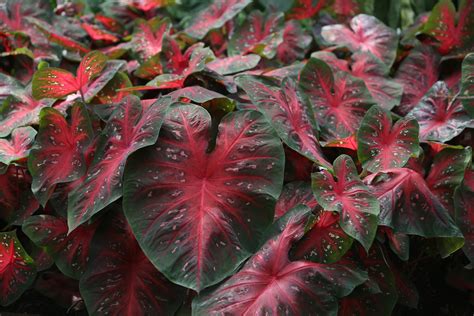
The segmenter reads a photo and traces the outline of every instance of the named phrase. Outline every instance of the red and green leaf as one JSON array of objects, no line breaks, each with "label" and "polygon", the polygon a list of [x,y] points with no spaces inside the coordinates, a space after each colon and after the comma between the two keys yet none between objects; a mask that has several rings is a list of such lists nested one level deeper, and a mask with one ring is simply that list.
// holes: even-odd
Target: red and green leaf
[{"label": "red and green leaf", "polygon": [[[36,124],[39,118],[39,114],[42,108],[51,106],[55,100],[49,99],[45,99],[38,101],[32,97],[31,88],[29,85],[26,89],[20,88],[20,90],[14,93],[12,98],[5,100],[3,105],[0,108],[0,137],[8,136],[15,128]],[[8,90],[11,92],[16,90],[9,88]]]},{"label": "red and green leaf", "polygon": [[421,174],[411,169],[403,168],[386,169],[383,174],[373,174],[365,178],[366,183],[370,184],[372,190],[380,202],[380,208],[379,223],[384,226],[389,226],[397,233],[416,235],[430,238],[435,237],[462,237],[461,233],[446,209],[438,198],[431,190],[427,183]]},{"label": "red and green leaf", "polygon": [[187,35],[197,39],[201,39],[206,36],[207,33],[213,29],[222,27],[226,22],[230,20],[252,2],[251,0],[214,0],[211,4],[201,11],[195,14],[188,26],[184,31]]},{"label": "red and green leaf", "polygon": [[406,114],[416,106],[422,98],[436,82],[438,80],[439,72],[438,68],[440,60],[439,55],[430,47],[417,43],[400,65],[395,75],[395,80],[403,86],[403,94],[400,104],[396,109],[403,114]]},{"label": "red and green leaf", "polygon": [[312,36],[310,35],[304,30],[299,22],[295,20],[290,20],[285,23],[283,34],[283,42],[278,46],[276,58],[283,63],[287,64],[291,64],[297,60],[302,60],[305,56],[310,47],[312,40]]},{"label": "red and green leaf", "polygon": [[474,118],[474,52],[466,56],[463,61],[462,66],[462,72],[461,87],[460,98],[465,110],[470,116],[472,118]]},{"label": "red and green leaf", "polygon": [[350,248],[354,240],[343,231],[339,223],[341,216],[333,212],[320,210],[318,213],[316,221],[308,232],[304,235],[302,239],[295,244],[292,254],[295,258],[307,260],[320,263],[334,263],[339,261]]},{"label": "red and green leaf", "polygon": [[293,2],[293,6],[287,15],[288,19],[298,19],[296,20],[309,19],[315,15],[327,4],[327,0],[297,0]]},{"label": "red and green leaf", "polygon": [[276,56],[277,48],[283,41],[283,31],[284,17],[282,13],[275,13],[265,14],[257,10],[250,13],[247,18],[234,32],[230,38],[227,49],[230,56],[239,55],[244,55],[250,53],[255,53],[263,57],[270,59]]},{"label": "red and green leaf", "polygon": [[345,233],[357,240],[368,250],[374,240],[378,224],[377,217],[381,208],[376,197],[372,194],[367,186],[363,184],[359,177],[354,163],[350,157],[346,155],[340,155],[334,162],[334,177],[326,169],[312,174],[312,186],[315,197],[319,204],[327,211],[335,211],[341,214],[339,223]]},{"label": "red and green leaf", "polygon": [[281,84],[277,81],[270,78],[253,76],[241,76],[235,80],[246,92],[252,101],[272,125],[284,143],[294,150],[325,167],[332,167],[323,155],[320,145],[317,138],[318,135],[313,113],[307,103],[304,97],[298,89],[293,79],[289,78],[284,78]]},{"label": "red and green leaf", "polygon": [[119,38],[113,34],[95,25],[87,23],[83,22],[85,23],[81,23],[81,27],[85,30],[92,40],[97,41],[103,41],[109,43],[114,43],[119,41]]},{"label": "red and green leaf", "polygon": [[414,108],[407,114],[406,118],[413,118],[418,121],[420,128],[419,133],[420,141],[433,141],[446,142],[458,135],[467,127],[471,125],[472,121],[464,109],[459,99],[451,95],[452,93],[444,82],[440,81],[435,84]]},{"label": "red and green leaf", "polygon": [[133,316],[134,315],[172,315],[176,312],[184,297],[183,289],[171,283],[156,269],[140,248],[133,235],[129,226],[121,213],[113,212],[106,224],[100,227],[93,239],[90,264],[80,280],[80,291],[90,315],[99,315],[104,314]]},{"label": "red and green leaf", "polygon": [[275,220],[283,216],[287,212],[295,207],[300,204],[304,205],[308,207],[313,211],[315,211],[318,205],[318,204],[313,195],[311,187],[309,183],[302,181],[297,181],[288,183],[284,186],[280,196],[276,204],[275,209]]},{"label": "red and green leaf", "polygon": [[455,215],[456,222],[463,234],[465,239],[463,250],[466,255],[471,262],[474,262],[474,170],[466,170],[466,172],[462,183],[455,191],[454,195]]},{"label": "red and green leaf", "polygon": [[133,49],[139,54],[140,58],[144,61],[161,52],[162,48],[162,44],[163,38],[165,34],[169,34],[171,28],[171,24],[169,19],[161,19],[156,17],[152,19],[147,21],[141,20],[138,21],[136,29],[133,35],[131,44]]},{"label": "red and green leaf", "polygon": [[474,13],[474,1],[470,0],[464,0],[460,1],[458,14],[454,5],[451,0],[440,0],[434,7],[427,21],[422,28],[422,32],[431,36],[437,41],[436,45],[440,53],[444,55],[454,51],[470,51],[474,46],[474,23],[472,16]]},{"label": "red and green leaf", "polygon": [[348,137],[357,131],[366,112],[371,106],[374,103],[363,81],[344,72],[340,71],[332,71],[330,67],[324,62],[315,58],[311,58],[301,71],[299,84],[304,93],[308,96],[310,102],[318,124],[321,128],[324,137],[328,140],[338,139]]},{"label": "red and green leaf", "polygon": [[426,182],[431,191],[452,215],[454,212],[454,204],[453,197],[454,191],[461,183],[464,177],[465,171],[467,167],[472,161],[472,151],[471,147],[461,148],[449,148],[449,147],[442,150],[436,154],[432,163],[428,174],[426,177]]},{"label": "red and green leaf", "polygon": [[91,245],[91,241],[97,228],[98,222],[82,226],[69,234],[66,219],[49,215],[30,216],[23,224],[22,228],[24,233],[39,247],[44,247],[46,251],[54,260],[60,271],[67,276],[78,280],[84,272],[89,261],[89,250]]},{"label": "red and green leaf", "polygon": [[61,98],[78,91],[84,94],[83,88],[87,86],[92,80],[100,74],[106,65],[107,57],[102,53],[98,51],[93,51],[84,56],[77,70],[76,76],[63,69],[50,67],[43,68],[37,71],[33,77],[32,84],[33,96],[37,100],[45,98]]},{"label": "red and green leaf", "polygon": [[388,77],[390,70],[391,69],[369,52],[357,52],[352,55],[353,62],[351,66],[352,75],[362,79],[366,85],[375,102],[383,108],[390,111],[394,106],[399,105],[402,97],[403,87],[399,83]]},{"label": "red and green leaf", "polygon": [[418,132],[419,127],[417,121],[413,119],[400,119],[392,125],[392,118],[389,112],[377,106],[373,106],[366,114],[357,133],[358,147],[358,158],[364,168],[371,172],[376,172],[387,169],[402,167],[407,163],[410,157],[417,156],[419,151]]},{"label": "red and green leaf", "polygon": [[13,130],[9,140],[5,139],[0,139],[0,163],[8,165],[19,160],[22,160],[28,157],[33,142],[37,133],[36,130],[31,127],[20,127]]},{"label": "red and green leaf", "polygon": [[268,238],[266,242],[248,262],[244,265],[242,269],[212,291],[202,294],[193,301],[193,313],[207,315],[216,314],[243,315],[262,315],[266,313],[274,315],[284,314],[303,315],[315,314],[328,315],[336,313],[338,306],[338,298],[348,295],[355,287],[365,281],[366,275],[358,270],[354,270],[342,265],[328,265],[304,261],[290,261],[288,253],[292,244],[303,236],[310,212],[308,208],[302,206],[298,206],[275,223],[267,232]]},{"label": "red and green leaf", "polygon": [[398,43],[398,38],[396,33],[392,28],[388,27],[375,17],[364,14],[360,14],[351,19],[350,28],[342,24],[323,26],[321,34],[324,40],[330,44],[346,47],[353,52],[364,51],[368,51],[390,68],[396,58],[396,51]]},{"label": "red and green leaf", "polygon": [[152,147],[138,153],[130,160],[125,171],[124,200],[125,214],[141,247],[156,267],[173,282],[199,291],[220,281],[231,274],[250,254],[258,244],[263,228],[272,222],[275,203],[280,193],[283,179],[283,150],[279,140],[261,114],[255,111],[240,111],[227,114],[220,123],[215,148],[208,153],[211,129],[211,117],[202,107],[191,105],[180,105],[174,107],[165,120],[157,143]]},{"label": "red and green leaf", "polygon": [[261,59],[259,55],[251,54],[243,56],[234,56],[223,58],[216,59],[206,64],[207,68],[221,75],[227,75],[236,73],[241,72],[255,68],[257,66]]},{"label": "red and green leaf", "polygon": [[109,119],[100,136],[97,145],[93,161],[86,174],[84,181],[69,194],[68,201],[68,222],[69,230],[72,231],[87,221],[95,214],[114,201],[122,196],[122,176],[126,161],[129,155],[139,149],[154,144],[157,140],[162,122],[170,104],[170,98],[161,98],[144,111],[138,98],[134,96],[126,96]]},{"label": "red and green leaf", "polygon": [[31,176],[28,174],[26,169],[20,166],[10,165],[3,174],[0,174],[0,219],[8,224],[21,224],[24,220],[30,216],[38,209],[39,205],[31,190]]},{"label": "red and green leaf", "polygon": [[22,295],[24,291],[28,289],[32,284],[36,275],[36,268],[33,259],[28,255],[18,239],[14,230],[9,232],[0,232],[0,306],[7,306],[13,302]]},{"label": "red and green leaf", "polygon": [[61,113],[52,108],[46,108],[41,111],[40,116],[39,133],[28,160],[28,167],[33,179],[31,188],[34,193],[42,205],[45,205],[52,193],[56,185],[60,183],[71,182],[83,176],[86,171],[86,167],[84,155],[85,147],[89,145],[93,136],[93,132],[87,111],[82,105],[76,104],[71,109],[69,122]]}]

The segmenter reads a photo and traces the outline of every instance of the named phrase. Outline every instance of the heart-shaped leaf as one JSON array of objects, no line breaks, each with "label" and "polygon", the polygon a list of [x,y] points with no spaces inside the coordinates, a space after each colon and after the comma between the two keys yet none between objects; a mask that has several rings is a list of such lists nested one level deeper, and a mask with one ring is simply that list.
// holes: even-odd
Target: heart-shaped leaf
[{"label": "heart-shaped leaf", "polygon": [[211,152],[207,152],[210,139],[211,118],[204,108],[194,105],[182,105],[172,108],[163,125],[160,137],[155,145],[133,156],[125,169],[124,206],[126,216],[141,247],[156,267],[173,282],[199,291],[222,280],[234,271],[241,262],[246,259],[256,247],[263,228],[272,222],[275,203],[280,193],[283,177],[283,150],[279,140],[261,114],[255,111],[240,111],[226,115],[221,121],[215,147]]},{"label": "heart-shaped leaf", "polygon": [[89,250],[93,236],[97,228],[98,222],[82,226],[70,234],[68,234],[68,228],[66,219],[56,217],[49,215],[30,216],[23,224],[22,228],[24,232],[37,246],[44,247],[46,251],[54,260],[60,271],[71,278],[79,279],[84,272],[89,261]]},{"label": "heart-shaped leaf", "polygon": [[9,140],[5,139],[0,139],[0,163],[7,165],[11,164],[11,163],[25,158],[29,155],[31,147],[37,133],[36,130],[31,127],[21,127],[13,130]]},{"label": "heart-shaped leaf", "polygon": [[78,68],[75,76],[69,72],[60,68],[47,67],[39,70],[34,75],[32,83],[33,97],[38,100],[45,98],[61,98],[78,91],[82,94],[84,94],[83,88],[94,78],[100,74],[106,65],[107,57],[102,53],[98,51],[93,51],[84,56]]},{"label": "heart-shaped leaf", "polygon": [[154,144],[158,136],[163,119],[171,102],[170,98],[162,98],[150,106],[145,112],[142,108],[139,99],[134,96],[127,96],[118,106],[108,121],[99,138],[93,161],[87,172],[85,180],[69,194],[68,203],[68,222],[69,230],[72,231],[81,224],[87,221],[95,214],[114,201],[122,196],[122,176],[126,161],[129,155],[139,149]]},{"label": "heart-shaped leaf", "polygon": [[371,106],[374,103],[363,81],[344,72],[340,71],[332,71],[330,67],[324,62],[315,58],[311,58],[301,71],[299,84],[301,88],[307,95],[313,108],[317,122],[322,129],[323,135],[328,139],[337,139],[349,136],[357,130],[365,113]]},{"label": "heart-shaped leaf", "polygon": [[350,157],[346,155],[340,155],[334,162],[334,171],[335,177],[325,170],[312,174],[312,186],[315,197],[319,204],[327,211],[335,211],[340,213],[340,224],[345,233],[357,240],[368,250],[374,240],[377,227],[377,216],[380,210],[380,207],[376,197],[372,194],[367,186],[363,184],[359,177],[354,163]]},{"label": "heart-shaped leaf", "polygon": [[327,265],[305,261],[289,261],[288,253],[292,244],[303,236],[308,221],[309,209],[303,206],[299,206],[281,218],[267,231],[268,239],[258,252],[245,264],[241,270],[211,292],[203,294],[193,301],[193,312],[198,315],[224,314],[237,315],[262,315],[267,312],[275,315],[282,314],[307,315],[312,314],[330,315],[336,313],[338,304],[338,298],[347,295],[358,285],[365,281],[366,276],[363,272],[357,271],[341,265]]},{"label": "heart-shaped leaf", "polygon": [[17,237],[15,231],[11,231],[9,232],[0,232],[0,306],[5,306],[10,304],[23,294],[23,292],[29,288],[35,279],[36,273],[36,268],[33,260],[26,252]]},{"label": "heart-shaped leaf", "polygon": [[464,109],[459,99],[451,95],[446,83],[440,81],[435,84],[415,107],[407,114],[406,118],[413,118],[418,121],[420,128],[419,133],[420,141],[433,141],[446,142],[458,135],[468,126],[473,122]]},{"label": "heart-shaped leaf", "polygon": [[364,14],[360,14],[351,19],[350,28],[342,24],[323,26],[321,34],[325,41],[334,45],[345,46],[353,52],[362,51],[368,51],[378,58],[390,68],[395,59],[398,42],[398,38],[396,32],[392,29],[388,27],[375,17]]},{"label": "heart-shaped leaf", "polygon": [[78,103],[71,108],[69,123],[58,110],[51,108],[46,108],[41,111],[40,116],[39,133],[31,153],[28,160],[28,164],[29,170],[33,178],[32,186],[32,190],[42,205],[45,205],[55,187],[56,184],[74,181],[79,178],[85,173],[86,169],[84,158],[84,151],[86,146],[91,142],[93,135],[92,127],[86,109]]},{"label": "heart-shaped leaf", "polygon": [[252,101],[265,116],[275,129],[284,143],[294,150],[314,161],[326,167],[332,167],[323,155],[317,137],[318,135],[313,113],[304,97],[297,88],[296,84],[292,78],[285,78],[281,84],[276,81],[266,77],[246,76],[242,76],[236,79],[237,84],[245,90]]},{"label": "heart-shaped leaf", "polygon": [[438,80],[439,72],[438,68],[440,60],[439,56],[431,47],[423,45],[418,42],[405,59],[401,63],[395,75],[395,80],[403,86],[403,94],[400,104],[397,108],[402,114],[406,114],[414,107],[418,104],[421,99],[436,82]]},{"label": "heart-shaped leaf", "polygon": [[377,106],[373,106],[366,114],[357,133],[358,147],[358,156],[364,168],[371,172],[375,172],[391,168],[404,167],[411,156],[416,156],[419,150],[418,133],[419,128],[416,120],[412,119],[399,119],[392,127],[392,119],[390,113],[383,109]]},{"label": "heart-shaped leaf", "polygon": [[158,271],[144,254],[137,243],[126,221],[120,212],[112,212],[103,226],[97,232],[92,242],[90,264],[80,280],[80,291],[89,313],[93,315],[111,314],[116,315],[174,315],[182,300],[184,295],[183,289],[171,283]]},{"label": "heart-shaped leaf", "polygon": [[252,0],[214,0],[211,4],[201,11],[194,15],[188,27],[183,31],[188,35],[197,39],[202,39],[210,30],[222,27],[226,22],[230,20],[252,2]]},{"label": "heart-shaped leaf", "polygon": [[403,89],[401,85],[388,77],[390,70],[391,69],[369,52],[357,52],[352,55],[353,63],[351,66],[351,70],[353,75],[363,80],[374,100],[384,109],[389,110],[395,106],[400,104],[401,96],[402,98]]},{"label": "heart-shaped leaf", "polygon": [[283,42],[283,29],[284,17],[282,13],[276,13],[264,14],[259,11],[253,11],[248,15],[247,20],[242,23],[234,32],[230,38],[228,46],[228,51],[229,55],[244,55],[248,53],[255,53],[261,56],[269,59],[273,58],[276,54],[277,47]]},{"label": "heart-shaped leaf", "polygon": [[283,34],[283,42],[278,46],[277,51],[277,59],[286,64],[290,64],[297,60],[303,59],[307,52],[313,39],[301,26],[299,22],[295,20],[290,20],[285,23]]},{"label": "heart-shaped leaf", "polygon": [[430,238],[433,237],[462,237],[461,233],[446,209],[433,192],[429,188],[424,178],[417,172],[411,169],[404,168],[386,169],[382,175],[377,174],[373,174],[365,178],[365,182],[371,185],[372,190],[380,202],[380,210],[379,221],[381,225],[392,227],[395,233],[412,234]]},{"label": "heart-shaped leaf", "polygon": [[162,48],[162,42],[164,35],[169,33],[171,26],[169,19],[161,19],[156,17],[147,21],[142,20],[138,20],[136,29],[133,35],[131,44],[134,50],[139,54],[140,58],[144,61],[161,52]]}]

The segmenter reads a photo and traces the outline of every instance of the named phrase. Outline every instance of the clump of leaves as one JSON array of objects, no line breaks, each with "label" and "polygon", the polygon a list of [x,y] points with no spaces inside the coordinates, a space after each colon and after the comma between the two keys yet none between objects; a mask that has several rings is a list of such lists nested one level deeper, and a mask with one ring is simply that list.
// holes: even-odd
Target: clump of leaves
[{"label": "clump of leaves", "polygon": [[[173,315],[180,312],[198,315],[389,315],[396,309],[416,308],[418,295],[410,279],[421,255],[431,258],[454,258],[466,264],[474,259],[474,182],[471,150],[474,122],[474,1],[418,1],[416,5],[391,3],[387,16],[382,4],[365,1],[258,1],[246,0],[172,1],[125,1],[74,1],[54,7],[57,1],[7,1],[0,9],[0,305],[11,312],[32,290],[56,299],[61,307],[96,315]],[[58,294],[43,282],[52,275],[70,289]]]}]

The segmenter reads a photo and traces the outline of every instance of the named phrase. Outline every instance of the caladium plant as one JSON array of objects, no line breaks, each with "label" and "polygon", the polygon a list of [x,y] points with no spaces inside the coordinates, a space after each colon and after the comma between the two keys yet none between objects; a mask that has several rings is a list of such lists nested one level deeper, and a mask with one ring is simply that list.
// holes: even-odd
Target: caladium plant
[{"label": "caladium plant", "polygon": [[464,277],[457,285],[455,271],[465,272],[474,259],[472,141],[473,137],[474,63],[472,0],[404,1],[338,0],[212,0],[39,1],[32,4],[9,0],[0,9],[0,313],[119,315],[363,315],[460,314],[471,309],[466,294],[452,287],[471,288]]}]

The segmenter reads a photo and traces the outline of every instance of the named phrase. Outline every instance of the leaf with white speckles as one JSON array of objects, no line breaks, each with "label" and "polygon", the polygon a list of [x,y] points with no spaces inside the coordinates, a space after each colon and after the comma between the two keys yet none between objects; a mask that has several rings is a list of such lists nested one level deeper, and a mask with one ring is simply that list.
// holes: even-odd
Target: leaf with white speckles
[{"label": "leaf with white speckles", "polygon": [[201,39],[206,36],[207,33],[213,29],[222,27],[226,22],[230,20],[252,2],[251,0],[215,0],[203,10],[194,15],[188,27],[183,31],[188,35],[197,39]]},{"label": "leaf with white speckles", "polygon": [[250,13],[247,18],[232,34],[229,40],[227,51],[230,56],[243,55],[250,53],[255,53],[263,57],[270,59],[276,56],[277,48],[283,41],[283,32],[284,18],[283,13],[263,13],[257,10]]},{"label": "leaf with white speckles", "polygon": [[98,225],[97,221],[89,225],[83,225],[68,235],[68,228],[66,219],[47,215],[39,215],[28,218],[23,224],[23,232],[38,246],[45,247],[46,251],[54,260],[60,271],[71,278],[79,279],[85,270],[89,260],[89,251],[92,239]]},{"label": "leaf with white speckles", "polygon": [[465,238],[465,243],[463,249],[464,252],[471,262],[474,263],[474,170],[467,170],[462,183],[456,190],[454,194],[455,216],[456,222],[459,226]]},{"label": "leaf with white speckles", "polygon": [[394,233],[400,233],[417,235],[430,238],[433,237],[462,237],[461,233],[446,209],[438,198],[431,190],[427,183],[421,174],[411,169],[403,168],[396,168],[392,169],[388,169],[381,173],[372,174],[363,180],[370,185],[372,191],[377,197],[380,203],[380,210],[379,221],[381,225],[388,226],[394,229]]},{"label": "leaf with white speckles", "polygon": [[0,163],[7,165],[11,164],[11,163],[25,158],[29,155],[31,147],[37,133],[36,130],[31,127],[20,127],[13,130],[9,140],[5,139],[0,139]]},{"label": "leaf with white speckles", "polygon": [[45,205],[52,193],[56,184],[60,183],[71,182],[79,178],[85,173],[86,169],[84,158],[84,151],[86,146],[91,142],[93,135],[92,127],[86,110],[81,104],[76,104],[71,109],[69,121],[59,112],[52,108],[46,108],[41,111],[40,116],[39,133],[28,161],[29,170],[33,178],[32,190],[42,205]]},{"label": "leaf with white speckles", "polygon": [[286,78],[280,83],[270,78],[244,75],[236,79],[237,84],[245,90],[252,101],[265,116],[275,129],[282,141],[292,149],[325,167],[331,168],[330,164],[323,155],[318,139],[318,134],[313,112],[311,108],[308,104],[304,96],[298,89],[294,80],[290,78]]},{"label": "leaf with white speckles", "polygon": [[289,261],[288,253],[292,244],[303,236],[310,214],[309,208],[300,205],[280,218],[267,232],[267,241],[254,256],[253,255],[240,271],[212,291],[203,293],[193,301],[193,315],[262,315],[266,314],[277,315],[331,315],[336,313],[338,306],[338,298],[348,295],[354,288],[366,280],[366,273],[341,265],[328,265],[304,261]]},{"label": "leaf with white speckles", "polygon": [[336,69],[332,69],[323,61],[315,58],[311,58],[301,71],[299,83],[302,90],[307,96],[313,109],[317,123],[321,128],[322,137],[328,140],[338,139],[347,137],[356,132],[367,110],[375,103],[365,85],[363,80],[354,77],[345,72]]},{"label": "leaf with white speckles", "polygon": [[281,143],[271,127],[258,111],[240,111],[227,114],[220,123],[215,148],[208,153],[211,131],[211,117],[203,107],[191,105],[174,106],[166,118],[157,143],[133,156],[127,164],[124,179],[124,208],[126,216],[141,247],[156,267],[172,281],[197,291],[217,283],[232,273],[256,248],[264,228],[272,222],[275,203],[280,193],[283,180],[284,155]]},{"label": "leaf with white speckles", "polygon": [[317,201],[326,211],[335,211],[340,213],[340,224],[345,233],[357,240],[368,250],[374,240],[378,224],[377,217],[380,210],[380,206],[375,196],[371,193],[369,189],[360,179],[353,161],[348,155],[340,155],[334,162],[334,176],[325,170],[312,174],[312,187]]},{"label": "leaf with white speckles", "polygon": [[413,118],[418,121],[420,128],[420,141],[433,141],[446,142],[458,135],[467,127],[473,124],[474,120],[471,119],[461,104],[461,100],[453,97],[445,82],[440,81],[435,83],[425,96],[421,100],[406,116],[406,118]]},{"label": "leaf with white speckles", "polygon": [[126,96],[111,116],[99,137],[94,159],[86,174],[85,180],[69,194],[68,203],[68,222],[69,230],[72,231],[80,225],[88,220],[95,214],[114,201],[122,196],[122,176],[126,161],[129,155],[139,149],[154,144],[156,141],[165,115],[171,102],[171,98],[167,97],[161,98],[144,111],[139,100],[136,96]]},{"label": "leaf with white speckles", "polygon": [[161,52],[163,36],[166,34],[168,34],[171,28],[171,21],[167,18],[163,18],[156,17],[147,21],[140,19],[137,20],[136,28],[133,34],[131,44],[132,49],[139,54],[140,58],[144,61],[157,54]]},{"label": "leaf with white speckles", "polygon": [[392,125],[392,118],[389,112],[377,106],[373,106],[366,114],[357,133],[358,149],[358,157],[364,168],[371,172],[375,172],[386,169],[391,168],[403,167],[407,162],[411,156],[417,156],[419,151],[418,130],[419,129],[417,121],[413,119],[400,119]]},{"label": "leaf with white speckles", "polygon": [[474,118],[474,53],[469,53],[464,59],[462,64],[461,95],[462,101],[464,108],[469,114],[471,118]]},{"label": "leaf with white speckles", "polygon": [[0,306],[6,306],[12,303],[22,295],[24,291],[28,289],[35,279],[36,273],[36,268],[33,260],[26,252],[17,237],[15,231],[11,231],[9,232],[0,232]]},{"label": "leaf with white speckles", "polygon": [[275,208],[275,220],[283,215],[299,204],[306,205],[312,210],[317,210],[318,204],[313,195],[310,183],[302,181],[295,181],[286,184],[283,189],[277,202]]},{"label": "leaf with white speckles", "polygon": [[98,229],[91,246],[91,259],[87,269],[80,279],[80,291],[90,315],[124,315],[128,316],[149,315],[173,315],[181,304],[184,297],[184,289],[168,281],[153,265],[141,250],[121,212],[111,211],[103,225]]}]

